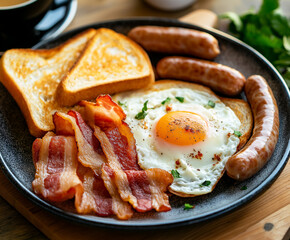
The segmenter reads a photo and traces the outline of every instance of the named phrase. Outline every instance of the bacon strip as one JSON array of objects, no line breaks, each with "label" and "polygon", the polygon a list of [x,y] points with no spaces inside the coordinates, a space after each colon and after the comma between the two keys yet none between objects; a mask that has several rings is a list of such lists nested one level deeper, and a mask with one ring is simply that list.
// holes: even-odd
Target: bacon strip
[{"label": "bacon strip", "polygon": [[94,212],[100,216],[108,216],[114,214],[112,207],[112,198],[108,192],[101,177],[97,176],[90,168],[86,168],[80,165],[78,169],[78,175],[79,175],[84,187],[84,192],[80,198],[76,198],[76,203],[75,205],[78,213],[86,214]]},{"label": "bacon strip", "polygon": [[92,103],[83,101],[79,104],[85,107],[85,116],[91,126],[94,130],[94,134],[99,140],[101,144],[108,161],[108,166],[113,172],[112,178],[117,186],[122,199],[129,202],[137,211],[142,212],[148,211],[153,208],[158,211],[167,211],[171,209],[166,191],[168,186],[172,183],[173,179],[171,174],[164,170],[159,169],[141,170],[138,164],[135,140],[128,125],[124,121],[126,116],[120,107],[110,99],[109,95],[97,97],[96,103]]},{"label": "bacon strip", "polygon": [[133,212],[131,206],[126,202],[124,202],[120,196],[119,192],[114,180],[114,173],[111,168],[106,165],[108,164],[104,164],[102,168],[102,178],[106,187],[106,188],[112,197],[112,206],[113,212],[117,215],[119,219],[121,219],[125,220],[130,218],[133,214]]},{"label": "bacon strip", "polygon": [[76,172],[78,162],[77,161],[77,149],[75,141],[73,137],[56,136],[52,133],[48,133],[41,139],[36,139],[32,146],[33,154],[33,158],[36,170],[35,178],[32,184],[33,189],[35,193],[50,201],[64,201],[82,193],[83,189],[82,184]]},{"label": "bacon strip", "polygon": [[86,167],[90,167],[97,175],[101,175],[101,167],[106,161],[105,157],[100,147],[99,142],[95,136],[94,137],[93,130],[87,125],[86,125],[81,116],[78,112],[72,111],[67,114],[56,112],[53,116],[53,120],[55,127],[55,131],[57,135],[59,134],[69,136],[75,136],[78,148],[78,158],[82,165]]},{"label": "bacon strip", "polygon": [[[57,134],[74,135],[78,146],[78,157],[79,161],[82,165],[91,169],[93,171],[85,170],[79,171],[84,187],[84,194],[78,199],[76,199],[76,208],[79,213],[85,213],[94,212],[100,216],[107,216],[115,213],[119,219],[129,219],[133,214],[132,209],[128,203],[121,200],[120,195],[113,192],[114,194],[108,192],[105,186],[110,184],[111,188],[116,188],[115,184],[111,180],[102,175],[102,165],[107,161],[98,140],[94,135],[93,131],[84,121],[79,113],[74,111],[69,111],[68,114],[60,113],[55,113],[53,117],[55,128]],[[105,178],[105,184],[102,178]]]},{"label": "bacon strip", "polygon": [[[110,141],[109,145],[112,149],[112,151],[119,154],[114,154],[116,159],[115,159],[123,170],[141,170],[138,164],[137,159],[137,154],[136,149],[135,140],[128,125],[125,121],[126,116],[122,109],[115,103],[111,99],[109,95],[97,97],[96,104],[84,101],[79,104],[85,106],[85,119],[88,120],[89,124],[92,128],[99,127],[102,132],[104,132],[107,137]],[[103,147],[102,141],[100,141],[102,145]]]}]

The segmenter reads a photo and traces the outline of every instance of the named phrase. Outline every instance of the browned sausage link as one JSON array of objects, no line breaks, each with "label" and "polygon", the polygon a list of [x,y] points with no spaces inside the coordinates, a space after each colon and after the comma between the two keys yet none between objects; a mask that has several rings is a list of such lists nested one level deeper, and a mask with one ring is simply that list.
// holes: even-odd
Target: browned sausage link
[{"label": "browned sausage link", "polygon": [[191,55],[202,58],[208,59],[212,59],[216,57],[220,52],[217,39],[211,35],[207,33],[195,30],[182,28],[170,27],[146,26],[140,26],[132,29],[128,34],[129,37],[138,43],[146,49],[144,50],[151,51],[168,53],[179,54],[186,54]]},{"label": "browned sausage link", "polygon": [[227,174],[232,178],[238,180],[244,180],[252,176],[262,168],[271,156],[275,148],[278,139],[279,131],[279,122],[278,109],[276,101],[270,88],[263,77],[258,75],[254,75],[249,77],[245,85],[245,92],[248,100],[251,106],[254,117],[254,127],[252,136],[243,149],[229,159],[226,165]]},{"label": "browned sausage link", "polygon": [[157,65],[157,71],[158,75],[162,78],[168,78],[191,81],[205,85],[218,92],[225,94],[229,96],[234,96],[240,93],[243,89],[245,82],[245,77],[238,71],[234,69],[224,65],[209,61],[190,58],[182,57],[167,57],[160,60]]}]

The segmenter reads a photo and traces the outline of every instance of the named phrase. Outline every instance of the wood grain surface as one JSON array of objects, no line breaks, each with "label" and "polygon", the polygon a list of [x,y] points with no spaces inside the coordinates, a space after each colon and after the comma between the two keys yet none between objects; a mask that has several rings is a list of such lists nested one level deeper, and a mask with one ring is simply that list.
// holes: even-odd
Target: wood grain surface
[{"label": "wood grain surface", "polygon": [[[290,238],[289,225],[290,227],[290,188],[289,184],[290,174],[290,164],[289,162],[279,177],[269,189],[250,203],[242,207],[234,212],[214,220],[200,224],[166,230],[139,232],[141,231],[129,231],[129,232],[89,227],[72,223],[57,217],[43,210],[24,197],[7,179],[0,170],[0,173],[0,224],[0,239],[104,239],[163,239],[169,240],[196,239],[253,239],[286,240]],[[75,18],[66,31],[84,25],[112,19],[119,19],[140,16],[153,16],[175,18],[179,18],[197,9],[208,9],[220,14],[226,11],[234,11],[238,13],[244,12],[250,8],[257,9],[261,2],[260,0],[201,0],[197,1],[190,7],[181,11],[171,12],[167,12],[156,10],[140,0],[78,0],[78,9]],[[283,9],[288,16],[290,15],[290,0],[282,0],[281,3]],[[222,22],[218,23],[217,28],[224,30],[224,26]]]}]

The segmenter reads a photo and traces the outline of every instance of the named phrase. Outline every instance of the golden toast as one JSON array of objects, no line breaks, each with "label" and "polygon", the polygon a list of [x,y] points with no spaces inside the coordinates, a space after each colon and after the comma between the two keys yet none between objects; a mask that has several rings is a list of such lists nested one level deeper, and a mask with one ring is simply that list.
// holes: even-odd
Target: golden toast
[{"label": "golden toast", "polygon": [[137,89],[152,85],[155,80],[150,60],[146,52],[137,44],[125,36],[108,29],[100,28],[88,44],[78,60],[61,82],[57,90],[57,100],[60,105],[65,106],[71,106],[77,103],[81,100],[90,100],[96,97],[100,94],[111,94],[124,91]]},{"label": "golden toast", "polygon": [[36,137],[40,137],[54,128],[52,120],[52,116],[55,111],[67,112],[68,108],[64,106],[70,106],[83,99],[91,100],[100,94],[117,92],[139,88],[147,86],[154,82],[154,77],[150,61],[144,50],[128,38],[109,29],[89,29],[72,38],[56,48],[44,50],[22,49],[12,49],[5,52],[0,62],[0,80],[16,101],[20,108],[26,120],[31,134]]},{"label": "golden toast", "polygon": [[36,137],[40,137],[46,132],[53,129],[52,114],[56,111],[67,111],[67,109],[59,106],[55,99],[55,93],[58,85],[61,80],[73,66],[79,57],[87,43],[96,33],[96,29],[89,29],[72,38],[56,48],[45,50],[21,49],[12,49],[5,52],[0,61],[0,80],[13,97],[19,106],[26,120],[31,134]]}]

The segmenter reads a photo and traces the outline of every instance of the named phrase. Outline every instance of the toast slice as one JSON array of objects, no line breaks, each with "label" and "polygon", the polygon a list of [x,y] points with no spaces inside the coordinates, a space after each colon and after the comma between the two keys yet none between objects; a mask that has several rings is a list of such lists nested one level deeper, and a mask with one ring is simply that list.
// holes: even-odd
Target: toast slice
[{"label": "toast slice", "polygon": [[77,103],[81,100],[90,100],[95,98],[100,94],[112,94],[118,92],[146,87],[154,83],[154,74],[152,68],[151,63],[147,54],[139,45],[125,36],[108,29],[100,28],[88,44],[78,60],[74,66],[60,83],[57,90],[57,100],[60,105],[65,106],[71,106]]},{"label": "toast slice", "polygon": [[55,92],[60,81],[69,70],[75,63],[84,49],[87,43],[96,33],[96,29],[88,29],[55,48],[46,50],[20,49],[12,49],[5,52],[0,61],[0,80],[13,97],[19,106],[26,120],[31,134],[36,137],[41,137],[46,132],[53,129],[52,114],[56,111],[66,112],[67,109],[59,106],[55,99]]}]

